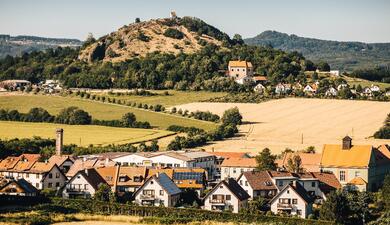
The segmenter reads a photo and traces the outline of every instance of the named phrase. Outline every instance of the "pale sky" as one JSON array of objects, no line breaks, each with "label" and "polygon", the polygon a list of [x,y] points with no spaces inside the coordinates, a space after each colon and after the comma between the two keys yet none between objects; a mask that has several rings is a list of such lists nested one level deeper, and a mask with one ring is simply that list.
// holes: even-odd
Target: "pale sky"
[{"label": "pale sky", "polygon": [[113,31],[126,24],[132,23],[136,17],[146,20],[153,18],[169,17],[170,11],[175,10],[178,16],[195,16],[218,28],[231,36],[239,32],[244,38],[252,37],[266,30],[274,30],[295,35],[330,40],[374,42],[390,42],[390,0],[271,0],[267,1],[261,0],[206,0],[141,0],[135,1],[129,0],[5,0],[0,0],[0,34],[31,35],[49,37],[77,38],[84,40],[90,31],[96,38]]}]

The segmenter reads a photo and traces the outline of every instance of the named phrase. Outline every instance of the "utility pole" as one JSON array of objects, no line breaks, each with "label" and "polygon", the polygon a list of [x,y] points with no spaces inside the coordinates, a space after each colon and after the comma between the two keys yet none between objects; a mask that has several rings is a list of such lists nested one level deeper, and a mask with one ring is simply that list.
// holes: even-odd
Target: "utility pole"
[{"label": "utility pole", "polygon": [[301,144],[303,144],[303,140],[304,136],[303,138],[303,132],[301,135]]}]

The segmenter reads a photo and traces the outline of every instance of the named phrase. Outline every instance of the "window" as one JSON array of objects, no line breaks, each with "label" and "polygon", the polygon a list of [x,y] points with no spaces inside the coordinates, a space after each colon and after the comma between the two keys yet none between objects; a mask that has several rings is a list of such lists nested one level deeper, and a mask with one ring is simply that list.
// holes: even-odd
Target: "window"
[{"label": "window", "polygon": [[52,183],[48,183],[48,188],[52,188]]},{"label": "window", "polygon": [[231,200],[231,195],[226,195],[226,200]]},{"label": "window", "polygon": [[84,184],[84,190],[87,190],[88,188],[88,184]]},{"label": "window", "polygon": [[162,190],[160,190],[160,196],[163,196],[164,195],[164,191]]},{"label": "window", "polygon": [[291,193],[289,192],[291,191],[287,190],[287,194]]},{"label": "window", "polygon": [[60,173],[56,173],[56,178],[60,178]]},{"label": "window", "polygon": [[150,184],[154,184],[154,182],[152,181],[150,181]]},{"label": "window", "polygon": [[245,181],[245,186],[248,186],[248,181]]},{"label": "window", "polygon": [[302,210],[297,210],[297,215],[302,215]]},{"label": "window", "polygon": [[167,166],[168,167],[172,167],[172,164],[168,163]]},{"label": "window", "polygon": [[27,178],[29,178],[29,174],[27,172],[26,177]]},{"label": "window", "polygon": [[228,173],[228,168],[225,168],[225,173]]},{"label": "window", "polygon": [[56,182],[56,187],[59,187],[60,185],[60,183],[58,182]]},{"label": "window", "polygon": [[180,167],[180,164],[174,164],[174,167]]},{"label": "window", "polygon": [[50,172],[49,174],[49,178],[52,178],[52,174]]},{"label": "window", "polygon": [[360,171],[355,171],[355,177],[360,177]]},{"label": "window", "polygon": [[339,180],[341,181],[345,181],[346,180],[346,176],[345,171],[340,171],[339,174]]},{"label": "window", "polygon": [[36,183],[35,187],[36,185],[36,188],[39,188],[39,183]]},{"label": "window", "polygon": [[284,186],[283,185],[283,181],[280,181],[278,182],[280,187]]},{"label": "window", "polygon": [[221,185],[218,187],[221,189],[224,187]]},{"label": "window", "polygon": [[244,171],[243,167],[240,171],[241,171],[242,174]]},{"label": "window", "polygon": [[233,172],[234,173],[236,173],[236,169],[234,167]]},{"label": "window", "polygon": [[316,182],[312,182],[311,185],[312,187],[316,187]]},{"label": "window", "polygon": [[240,185],[243,185],[243,181],[241,179],[239,182]]},{"label": "window", "polygon": [[292,199],[292,204],[297,204],[297,199]]},{"label": "window", "polygon": [[36,178],[39,179],[39,174],[36,174]]}]

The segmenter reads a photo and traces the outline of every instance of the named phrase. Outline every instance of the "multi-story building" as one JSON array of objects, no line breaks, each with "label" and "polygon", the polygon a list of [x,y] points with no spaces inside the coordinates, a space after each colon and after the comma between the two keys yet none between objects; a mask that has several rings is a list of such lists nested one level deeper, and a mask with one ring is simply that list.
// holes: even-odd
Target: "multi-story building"
[{"label": "multi-story building", "polygon": [[65,198],[78,198],[80,197],[85,198],[89,198],[93,197],[95,193],[98,189],[100,184],[107,184],[106,182],[94,168],[89,168],[91,169],[87,169],[79,171],[72,177],[63,189],[62,196]]},{"label": "multi-story building", "polygon": [[223,161],[221,165],[221,180],[223,180],[227,178],[232,178],[237,179],[243,172],[255,170],[257,166],[256,159],[254,158],[235,158],[231,157],[233,158],[228,158]]},{"label": "multi-story building", "polygon": [[251,62],[243,61],[239,61],[241,60],[237,61],[229,61],[228,65],[228,69],[227,73],[229,77],[234,78],[235,81],[240,84],[248,83],[253,81],[253,67]]}]

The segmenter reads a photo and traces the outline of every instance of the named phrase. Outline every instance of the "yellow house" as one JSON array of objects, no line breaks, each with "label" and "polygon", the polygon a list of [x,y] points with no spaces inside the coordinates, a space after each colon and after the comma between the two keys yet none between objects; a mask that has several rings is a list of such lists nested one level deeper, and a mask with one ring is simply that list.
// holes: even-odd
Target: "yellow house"
[{"label": "yellow house", "polygon": [[321,162],[320,166],[322,171],[328,171],[333,172],[343,186],[352,189],[363,191],[376,191],[381,185],[386,174],[390,173],[390,159],[386,153],[382,152],[387,150],[375,148],[370,145],[352,145],[352,139],[347,136],[343,138],[341,145],[325,144],[323,148]]},{"label": "yellow house", "polygon": [[242,84],[253,81],[253,67],[251,62],[243,61],[229,61],[228,66],[228,73],[229,77],[234,78],[236,82]]}]

